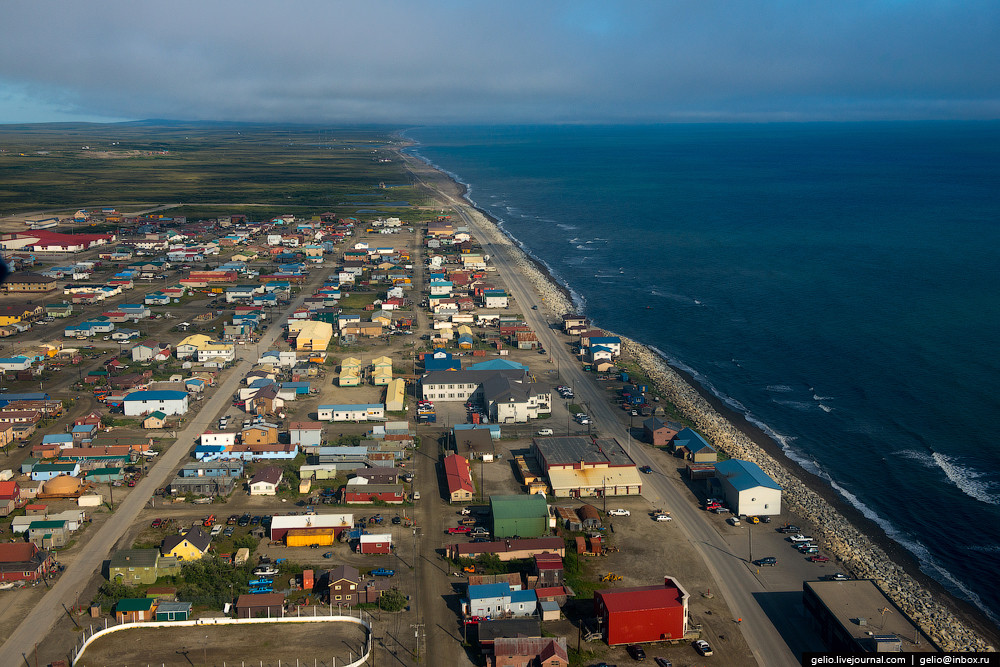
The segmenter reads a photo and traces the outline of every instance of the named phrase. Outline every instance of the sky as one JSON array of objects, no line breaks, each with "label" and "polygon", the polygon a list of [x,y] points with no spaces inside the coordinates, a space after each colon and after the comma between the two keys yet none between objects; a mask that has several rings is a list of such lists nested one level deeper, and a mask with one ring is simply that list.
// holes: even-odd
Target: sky
[{"label": "sky", "polygon": [[426,124],[505,123],[610,123],[912,119],[995,119],[1000,117],[1000,5],[996,0],[883,1],[651,0],[644,2],[589,1],[363,0],[119,1],[5,0],[0,8],[0,123],[161,119],[266,122]]}]

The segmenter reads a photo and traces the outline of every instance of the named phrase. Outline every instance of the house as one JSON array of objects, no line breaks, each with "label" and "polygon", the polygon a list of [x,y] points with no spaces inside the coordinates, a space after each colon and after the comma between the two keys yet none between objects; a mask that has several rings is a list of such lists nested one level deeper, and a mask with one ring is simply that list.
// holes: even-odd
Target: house
[{"label": "house", "polygon": [[646,441],[656,447],[665,447],[682,429],[681,425],[674,422],[665,422],[654,416],[643,421],[643,430]]},{"label": "house", "polygon": [[141,362],[150,361],[168,361],[171,355],[171,348],[169,343],[164,343],[149,340],[135,345],[131,350],[131,356],[133,361]]},{"label": "house", "polygon": [[468,599],[460,601],[464,611],[467,615],[485,617],[510,616],[534,616],[537,606],[537,599],[534,590],[512,590],[509,583],[496,583],[494,584],[470,585],[468,589]]},{"label": "house", "polygon": [[163,556],[170,556],[182,561],[193,561],[202,558],[207,552],[211,542],[211,536],[206,534],[199,528],[193,528],[180,535],[169,536],[162,541],[161,552]]},{"label": "house", "polygon": [[347,504],[372,503],[377,501],[392,504],[402,504],[406,499],[405,489],[402,484],[386,484],[370,483],[366,478],[352,478],[345,486],[343,490],[343,502]]},{"label": "house", "polygon": [[8,292],[27,293],[41,293],[54,290],[57,286],[57,278],[46,276],[37,273],[27,272],[13,273],[3,284],[3,288]]},{"label": "house", "polygon": [[268,466],[258,471],[254,476],[249,483],[249,494],[252,496],[274,496],[278,486],[282,480],[282,470],[274,466]]},{"label": "house", "polygon": [[249,444],[253,445],[262,444],[276,444],[278,441],[278,428],[275,424],[265,423],[250,425],[242,430],[240,436],[240,441],[244,444]]},{"label": "house", "polygon": [[349,565],[341,565],[329,571],[327,578],[328,584],[328,599],[330,604],[343,604],[351,606],[360,603],[359,595],[360,575],[357,569]]},{"label": "house", "polygon": [[732,459],[715,464],[715,479],[719,482],[724,496],[730,508],[736,515],[780,515],[782,488],[754,463],[736,459]]},{"label": "house", "polygon": [[371,374],[372,384],[376,386],[386,386],[392,379],[392,359],[387,356],[378,356],[372,362],[372,370]]},{"label": "house", "polygon": [[28,541],[36,545],[41,549],[50,549],[65,546],[69,538],[70,531],[67,520],[37,520],[31,522],[28,527]]},{"label": "house", "polygon": [[130,623],[145,622],[153,620],[157,604],[157,600],[152,598],[125,598],[118,601],[115,606],[115,612],[116,620],[120,623]]},{"label": "house", "polygon": [[291,444],[297,445],[301,448],[306,447],[318,447],[322,445],[323,425],[319,422],[291,422],[289,425],[289,436]]},{"label": "house", "polygon": [[392,541],[391,534],[369,534],[361,535],[359,541],[357,548],[357,553],[368,554],[390,554],[392,549]]},{"label": "house", "polygon": [[565,637],[555,637],[531,638],[519,637],[497,637],[493,643],[493,652],[488,661],[489,667],[567,667],[569,663]]},{"label": "house", "polygon": [[692,429],[684,427],[671,439],[674,454],[694,463],[712,463],[717,461],[717,452],[702,436]]},{"label": "house", "polygon": [[458,454],[453,454],[444,458],[443,463],[449,494],[449,502],[469,502],[473,500],[475,492],[468,460]]},{"label": "house", "polygon": [[155,411],[142,421],[142,427],[145,429],[161,429],[165,427],[166,421],[166,415],[161,411]]},{"label": "house", "polygon": [[669,640],[683,640],[687,634],[689,619],[689,595],[674,577],[666,576],[661,586],[645,586],[598,590],[594,592],[594,608],[606,641],[611,646]]},{"label": "house", "polygon": [[31,479],[34,481],[45,481],[50,480],[62,475],[77,477],[80,473],[80,464],[75,462],[73,463],[39,463],[33,466],[31,472]]},{"label": "house", "polygon": [[235,604],[235,608],[238,618],[279,618],[284,616],[284,593],[251,593],[240,595]]},{"label": "house", "polygon": [[166,415],[185,415],[188,409],[188,396],[187,392],[166,390],[164,391],[138,391],[126,395],[123,401],[124,412],[125,416],[141,416],[158,410]]},{"label": "house", "polygon": [[53,560],[49,552],[40,550],[37,545],[30,542],[5,542],[0,543],[0,582],[25,581],[37,581],[45,576],[52,566]]},{"label": "house", "polygon": [[109,561],[108,577],[110,581],[122,583],[131,586],[143,584],[154,584],[159,576],[179,573],[180,569],[177,559],[162,557],[157,549],[126,549],[114,552]]},{"label": "house", "polygon": [[386,412],[399,412],[405,410],[405,381],[401,378],[390,379],[386,386],[385,403]]}]

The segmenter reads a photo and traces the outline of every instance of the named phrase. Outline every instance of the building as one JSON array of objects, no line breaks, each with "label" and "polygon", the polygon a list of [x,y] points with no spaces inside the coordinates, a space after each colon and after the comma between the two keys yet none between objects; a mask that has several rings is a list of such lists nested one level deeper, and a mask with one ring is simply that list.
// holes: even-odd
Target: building
[{"label": "building", "polygon": [[717,461],[717,452],[700,434],[689,428],[683,428],[671,440],[674,454],[694,463],[713,463]]},{"label": "building", "polygon": [[254,594],[241,594],[236,602],[235,607],[238,618],[279,618],[284,616],[284,603],[285,599],[283,593],[262,593]]},{"label": "building", "polygon": [[150,430],[161,429],[165,427],[166,421],[166,415],[162,412],[157,410],[149,414],[142,422],[142,428]]},{"label": "building", "polygon": [[313,351],[326,350],[333,335],[333,328],[330,323],[310,320],[299,321],[291,320],[288,325],[289,341],[297,351]]},{"label": "building", "polygon": [[68,522],[64,520],[35,520],[30,523],[27,530],[29,542],[35,545],[40,549],[50,549],[65,546],[69,538],[70,533]]},{"label": "building", "polygon": [[453,454],[444,458],[443,463],[449,495],[449,502],[472,502],[475,492],[468,460],[456,454]]},{"label": "building", "polygon": [[124,412],[125,416],[141,416],[152,412],[159,411],[166,415],[184,415],[188,410],[188,393],[181,391],[174,391],[164,390],[162,391],[137,391],[126,395],[123,401]]},{"label": "building", "polygon": [[885,595],[872,580],[849,580],[845,581],[807,581],[803,583],[803,604],[811,626],[822,638],[828,651],[848,653],[893,652],[936,652],[940,650],[928,637],[921,632],[914,622]]},{"label": "building", "polygon": [[456,371],[450,370],[434,371],[426,373],[420,378],[422,399],[436,401],[463,402],[470,401],[484,405],[483,384],[490,378],[499,375],[516,380],[524,380],[529,378],[526,371],[520,368],[506,368],[491,370],[464,370]]},{"label": "building", "polygon": [[738,515],[778,515],[781,511],[781,496],[782,488],[760,469],[755,463],[734,459],[716,463],[715,473],[723,494],[731,510]]},{"label": "building", "polygon": [[126,549],[114,552],[109,561],[108,577],[110,581],[122,583],[131,586],[143,584],[154,584],[159,576],[174,574],[179,574],[181,568],[176,558],[163,557],[157,549]]},{"label": "building", "polygon": [[493,653],[488,660],[489,667],[566,667],[569,663],[565,637],[557,637],[531,638],[518,636],[516,637],[497,637],[493,643]]},{"label": "building", "polygon": [[342,604],[352,606],[360,602],[359,592],[360,582],[359,570],[349,565],[340,565],[328,572],[328,599],[330,604]]},{"label": "building", "polygon": [[116,620],[120,623],[130,623],[145,622],[153,620],[157,604],[157,600],[153,598],[126,598],[118,601],[115,606],[115,612]]},{"label": "building", "polygon": [[27,581],[37,581],[45,576],[51,568],[53,560],[49,552],[40,550],[38,546],[30,542],[2,542],[0,546],[0,582]]},{"label": "building", "polygon": [[491,532],[494,538],[521,537],[537,537],[547,534],[549,526],[549,513],[545,497],[537,494],[528,495],[502,495],[490,496],[491,522],[492,520]]},{"label": "building", "polygon": [[553,495],[557,497],[596,497],[641,494],[643,480],[634,463],[618,441],[612,438],[590,438],[581,436],[533,438],[532,453],[539,465],[547,474]]},{"label": "building", "polygon": [[352,421],[356,422],[371,421],[385,421],[385,407],[381,404],[349,404],[345,405],[319,405],[317,411],[319,421],[330,421],[339,422]]},{"label": "building", "polygon": [[254,496],[272,496],[276,495],[277,488],[282,480],[283,475],[281,469],[274,466],[267,466],[256,473],[249,483],[249,495]]},{"label": "building", "polygon": [[347,504],[372,503],[378,501],[390,504],[402,504],[406,499],[406,494],[403,485],[394,483],[387,484],[371,483],[364,478],[351,478],[343,489],[343,501]]},{"label": "building", "polygon": [[44,276],[37,273],[23,272],[21,273],[14,273],[3,283],[3,287],[7,292],[28,293],[42,293],[54,290],[57,286],[57,279],[49,276]]},{"label": "building", "polygon": [[291,422],[289,425],[289,431],[290,443],[301,448],[308,447],[318,447],[322,445],[323,425],[319,422]]},{"label": "building", "polygon": [[359,541],[357,548],[357,553],[368,554],[390,554],[392,549],[392,539],[390,534],[371,534],[361,535]]},{"label": "building", "polygon": [[673,438],[682,429],[679,424],[672,422],[665,422],[654,416],[643,421],[643,430],[646,441],[656,447],[664,447],[668,445]]},{"label": "building", "polygon": [[389,381],[386,386],[385,403],[385,409],[389,412],[399,412],[405,410],[405,381],[400,378],[396,378]]},{"label": "building", "polygon": [[475,558],[484,554],[494,554],[502,561],[529,559],[539,554],[548,553],[555,554],[561,557],[565,556],[565,540],[561,537],[540,537],[542,538],[519,539],[514,538],[490,542],[471,542],[448,545],[448,553],[450,558]]},{"label": "building", "polygon": [[668,640],[683,640],[687,632],[689,620],[688,609],[689,595],[673,577],[665,576],[663,586],[646,586],[599,590],[594,592],[594,603],[595,615],[599,618],[605,641],[611,646]]},{"label": "building", "polygon": [[161,550],[162,556],[173,557],[181,561],[193,561],[202,558],[208,551],[211,541],[211,536],[204,533],[201,529],[196,527],[189,530],[182,535],[169,536],[163,540]]},{"label": "building", "polygon": [[160,601],[155,610],[155,620],[159,622],[166,621],[185,621],[190,619],[192,604],[189,602],[167,601]]},{"label": "building", "polygon": [[534,616],[537,606],[537,599],[534,590],[513,590],[509,583],[496,583],[494,584],[470,585],[468,589],[468,600],[462,600],[463,609],[466,615],[484,617],[511,617]]},{"label": "building", "polygon": [[342,531],[351,529],[354,523],[353,514],[347,513],[340,513],[336,514],[289,515],[277,515],[273,517],[270,529],[270,539],[276,541],[284,539],[290,530],[295,530],[321,528],[332,530],[339,536]]}]

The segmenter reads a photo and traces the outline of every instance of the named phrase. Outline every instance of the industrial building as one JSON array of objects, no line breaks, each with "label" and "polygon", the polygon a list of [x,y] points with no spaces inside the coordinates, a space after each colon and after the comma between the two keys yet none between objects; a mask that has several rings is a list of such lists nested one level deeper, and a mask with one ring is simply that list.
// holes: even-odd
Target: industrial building
[{"label": "industrial building", "polygon": [[595,615],[600,619],[605,641],[611,646],[668,640],[683,640],[687,632],[689,620],[688,613],[689,595],[673,577],[665,576],[663,584],[658,586],[645,586],[599,590],[594,593]]},{"label": "industrial building", "polygon": [[491,521],[492,521],[491,531],[494,538],[523,537],[537,537],[547,534],[549,526],[549,512],[545,497],[537,494],[528,495],[504,495],[490,496]]},{"label": "industrial building", "polygon": [[734,459],[716,463],[715,469],[716,479],[731,510],[738,515],[778,515],[781,511],[781,487],[760,469],[755,463]]},{"label": "industrial building", "polygon": [[640,495],[642,491],[642,478],[635,464],[618,441],[612,438],[599,439],[582,436],[534,438],[532,444],[532,452],[542,470],[546,472],[553,495],[557,497],[594,497],[632,495]]}]

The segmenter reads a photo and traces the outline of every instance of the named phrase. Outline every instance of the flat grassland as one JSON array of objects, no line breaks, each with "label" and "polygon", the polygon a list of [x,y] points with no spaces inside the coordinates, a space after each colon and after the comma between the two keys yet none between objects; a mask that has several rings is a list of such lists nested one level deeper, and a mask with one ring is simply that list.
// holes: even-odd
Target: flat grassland
[{"label": "flat grassland", "polygon": [[183,203],[169,212],[194,220],[244,212],[254,221],[284,213],[306,216],[332,212],[341,217],[353,217],[359,210],[411,220],[420,215],[417,207],[430,203],[411,182],[399,159],[388,149],[405,143],[388,128],[328,129],[320,127],[202,123],[139,122],[112,124],[49,124],[0,126],[0,215],[45,211],[74,211],[78,208],[113,206],[126,211]]}]

